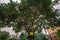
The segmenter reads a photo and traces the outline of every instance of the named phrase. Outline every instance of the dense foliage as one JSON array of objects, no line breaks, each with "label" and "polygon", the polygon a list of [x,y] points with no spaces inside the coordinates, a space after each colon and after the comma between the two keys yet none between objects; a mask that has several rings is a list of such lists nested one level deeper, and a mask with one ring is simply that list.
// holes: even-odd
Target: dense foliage
[{"label": "dense foliage", "polygon": [[9,37],[9,33],[7,32],[2,32],[1,30],[0,35],[0,40],[7,40]]},{"label": "dense foliage", "polygon": [[[10,1],[10,3],[6,4],[0,4],[0,11],[1,9],[0,14],[0,26],[5,26],[5,25],[9,26],[13,25],[13,29],[17,32],[18,32],[22,29],[24,28],[28,33],[30,29],[31,30],[35,32],[39,27],[41,30],[42,26],[44,29],[46,25],[47,26],[51,26],[55,24],[54,21],[55,20],[57,15],[56,11],[53,11],[53,8],[51,0],[41,0],[43,1],[39,0],[21,0],[21,3],[14,2],[11,0]],[[35,27],[35,25],[36,25],[36,26]],[[46,28],[47,28],[48,27],[46,27]],[[29,30],[28,31],[28,29],[29,29]]]},{"label": "dense foliage", "polygon": [[35,33],[35,37],[34,35],[35,39],[28,39],[28,34],[24,33],[26,34],[21,34],[20,39],[21,40],[48,40],[47,35],[45,35],[41,33]]},{"label": "dense foliage", "polygon": [[[44,28],[44,29],[48,29],[49,27],[59,26],[59,23],[60,23],[59,19],[57,19],[57,17],[59,15],[58,11],[55,10],[53,7],[53,5],[52,5],[52,0],[21,0],[21,3],[14,2],[12,0],[10,0],[10,3],[7,4],[0,4],[0,27],[4,27],[4,26],[7,26],[10,27],[13,26],[13,30],[17,33],[17,32],[19,32],[23,29],[29,34],[29,32],[33,32],[33,33],[38,30],[41,32],[42,28]],[[58,20],[58,21],[57,21]]]},{"label": "dense foliage", "polygon": [[60,38],[60,30],[57,30],[57,34]]}]

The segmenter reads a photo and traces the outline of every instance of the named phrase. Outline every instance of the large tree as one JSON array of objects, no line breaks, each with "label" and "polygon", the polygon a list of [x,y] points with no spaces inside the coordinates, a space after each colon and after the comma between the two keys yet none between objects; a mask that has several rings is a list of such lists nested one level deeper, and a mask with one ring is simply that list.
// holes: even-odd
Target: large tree
[{"label": "large tree", "polygon": [[57,17],[56,18],[57,14],[57,13],[53,7],[52,2],[52,0],[21,0],[21,3],[14,2],[11,0],[10,1],[10,3],[6,4],[0,4],[0,24],[1,28],[3,26],[11,26],[12,25],[13,26],[13,30],[15,30],[15,32],[20,32],[20,30],[24,29],[29,35],[31,31],[32,33],[33,31],[33,33],[38,30],[40,30],[40,33],[42,28],[47,29],[47,28],[53,26],[57,26],[54,24],[56,24],[55,20]]}]

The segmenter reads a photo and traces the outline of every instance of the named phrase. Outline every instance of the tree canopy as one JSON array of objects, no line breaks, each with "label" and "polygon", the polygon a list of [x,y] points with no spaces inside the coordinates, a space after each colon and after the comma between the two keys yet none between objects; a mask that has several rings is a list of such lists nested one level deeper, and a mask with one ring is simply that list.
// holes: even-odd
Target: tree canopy
[{"label": "tree canopy", "polygon": [[20,30],[25,29],[27,33],[28,32],[29,33],[31,31],[36,32],[34,31],[41,30],[43,28],[47,28],[53,26],[58,26],[54,24],[56,24],[57,14],[58,16],[58,14],[53,7],[52,2],[52,0],[21,0],[21,3],[14,2],[11,0],[10,1],[10,3],[6,4],[0,4],[0,25],[1,27],[6,26],[13,26],[13,30],[15,30],[15,32],[19,32]]}]

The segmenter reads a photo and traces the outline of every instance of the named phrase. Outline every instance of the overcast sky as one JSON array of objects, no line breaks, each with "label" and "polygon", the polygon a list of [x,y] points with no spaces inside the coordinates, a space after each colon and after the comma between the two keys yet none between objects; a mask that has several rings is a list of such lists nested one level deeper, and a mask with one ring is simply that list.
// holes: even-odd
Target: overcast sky
[{"label": "overcast sky", "polygon": [[0,3],[8,3],[10,1],[8,0],[0,0]]},{"label": "overcast sky", "polygon": [[[8,3],[10,1],[8,0],[0,0],[0,3]],[[22,1],[16,0],[12,0],[15,1],[21,2]]]},{"label": "overcast sky", "polygon": [[[10,35],[14,35],[15,33],[12,29],[12,27],[8,28],[7,29],[6,27],[1,29],[2,31],[6,31],[10,33]],[[8,0],[0,0],[0,3],[8,3],[10,1]],[[58,4],[53,7],[56,9],[60,9],[60,4]],[[12,0],[15,1],[21,2],[22,1],[16,0]]]},{"label": "overcast sky", "polygon": [[0,29],[2,30],[0,31],[6,31],[10,33],[10,35],[16,35],[16,33],[14,32],[12,27],[7,27],[9,28],[5,27]]}]

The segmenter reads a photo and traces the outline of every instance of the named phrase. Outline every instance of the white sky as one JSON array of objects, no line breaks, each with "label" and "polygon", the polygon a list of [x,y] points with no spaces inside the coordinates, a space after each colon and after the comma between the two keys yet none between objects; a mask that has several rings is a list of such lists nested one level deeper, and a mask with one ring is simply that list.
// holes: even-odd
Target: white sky
[{"label": "white sky", "polygon": [[[8,0],[0,0],[0,3],[8,3],[10,1]],[[22,2],[18,0],[12,0],[16,2],[17,1],[18,2]]]},{"label": "white sky", "polygon": [[10,1],[8,0],[0,0],[0,3],[8,3]]},{"label": "white sky", "polygon": [[[6,27],[1,29],[2,31],[6,31],[10,33],[10,35],[15,35],[15,33],[12,29],[12,27],[8,28],[7,29]],[[8,0],[0,0],[0,3],[8,3],[10,1]],[[60,4],[58,4],[53,7],[56,9],[60,9]],[[21,2],[22,1],[16,0],[12,0],[15,1]]]},{"label": "white sky", "polygon": [[10,35],[16,35],[16,33],[14,32],[12,27],[7,27],[9,28],[5,27],[0,29],[2,31],[6,31],[10,33]]},{"label": "white sky", "polygon": [[56,9],[60,9],[60,4],[58,4],[53,7]]}]

